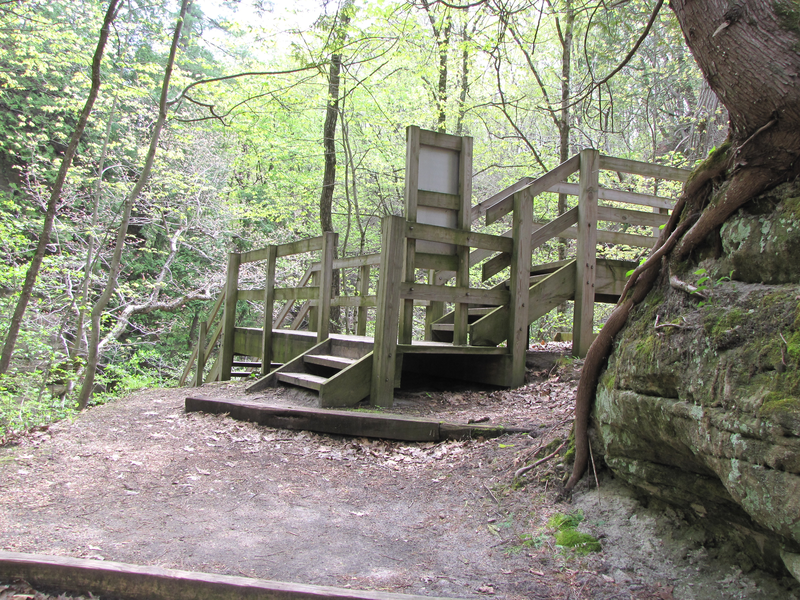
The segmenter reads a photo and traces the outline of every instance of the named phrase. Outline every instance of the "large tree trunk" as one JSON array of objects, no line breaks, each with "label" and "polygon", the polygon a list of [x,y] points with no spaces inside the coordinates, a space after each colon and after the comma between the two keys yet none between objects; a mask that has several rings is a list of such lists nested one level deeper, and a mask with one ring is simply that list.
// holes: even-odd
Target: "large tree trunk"
[{"label": "large tree trunk", "polygon": [[[729,111],[730,123],[729,143],[698,168],[687,183],[683,195],[657,245],[654,256],[635,272],[628,283],[629,294],[623,296],[621,303],[589,350],[576,397],[575,420],[576,456],[573,474],[566,486],[568,491],[573,488],[588,465],[589,454],[587,433],[591,407],[599,375],[611,350],[613,339],[625,324],[632,307],[643,300],[665,263],[659,256],[664,255],[668,263],[692,258],[694,252],[716,234],[725,220],[756,195],[797,176],[800,151],[800,60],[799,6],[795,0],[754,0],[736,5],[724,0],[671,0],[670,4],[678,19],[686,40],[709,84]],[[699,217],[691,227],[686,227],[689,217]]]}]

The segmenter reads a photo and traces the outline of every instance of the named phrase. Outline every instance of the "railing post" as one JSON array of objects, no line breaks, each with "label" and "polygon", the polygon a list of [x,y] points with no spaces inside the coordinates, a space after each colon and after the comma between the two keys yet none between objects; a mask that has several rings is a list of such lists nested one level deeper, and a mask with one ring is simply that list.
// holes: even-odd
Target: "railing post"
[{"label": "railing post", "polygon": [[195,374],[193,385],[195,387],[200,387],[203,383],[203,374],[206,360],[205,349],[207,333],[207,323],[205,320],[201,320],[199,327],[199,335],[197,345],[197,358]]},{"label": "railing post", "polygon": [[329,338],[332,290],[333,274],[333,263],[336,252],[336,248],[338,235],[332,232],[324,232],[321,254],[321,258],[319,282],[319,296],[317,316],[317,344]]},{"label": "railing post", "polygon": [[388,407],[392,406],[397,358],[397,347],[400,312],[400,282],[403,271],[403,242],[405,235],[405,221],[402,217],[388,216],[382,219],[382,245],[379,282],[377,292],[377,308],[373,354],[373,365],[370,398],[370,405]]},{"label": "railing post", "polygon": [[274,297],[275,277],[277,253],[277,246],[271,244],[267,250],[267,259],[264,293],[264,316],[262,338],[261,367],[261,376],[265,375],[269,373],[271,369],[272,357],[272,337],[274,305]]},{"label": "railing post", "polygon": [[[462,231],[470,231],[471,227],[472,170],[473,158],[473,138],[463,136],[461,149],[459,153],[459,176],[458,191],[461,203],[457,218],[457,228]],[[468,345],[468,325],[469,303],[457,303],[454,307],[453,345]],[[469,288],[469,264],[470,246],[456,246],[457,264],[456,279],[455,286]]]},{"label": "railing post", "polygon": [[[425,341],[433,341],[433,335],[432,324],[443,316],[445,312],[445,303],[440,301],[430,301],[425,312]],[[428,284],[433,285],[437,285],[436,270],[429,270],[428,275]]]},{"label": "railing post", "polygon": [[356,332],[358,336],[366,336],[367,314],[367,307],[363,304],[366,298],[369,294],[370,272],[370,265],[365,265],[360,267],[359,268],[359,279],[358,292],[362,303],[358,308]]},{"label": "railing post", "polygon": [[595,293],[598,198],[599,180],[599,151],[592,149],[583,149],[580,154],[580,190],[578,208],[575,299],[574,304],[573,331],[573,356],[585,357],[593,338],[593,320]]},{"label": "railing post", "polygon": [[516,388],[525,384],[525,372],[526,352],[528,345],[528,311],[531,253],[531,239],[533,224],[532,197],[528,189],[514,194],[513,201],[513,214],[512,237],[514,241],[512,252],[509,279],[510,295],[509,310],[509,328],[507,341],[508,351],[511,355],[509,386]]},{"label": "railing post", "polygon": [[223,319],[222,347],[220,358],[220,372],[219,381],[230,381],[234,352],[235,322],[238,296],[238,284],[241,255],[232,251],[229,256],[227,273]]}]

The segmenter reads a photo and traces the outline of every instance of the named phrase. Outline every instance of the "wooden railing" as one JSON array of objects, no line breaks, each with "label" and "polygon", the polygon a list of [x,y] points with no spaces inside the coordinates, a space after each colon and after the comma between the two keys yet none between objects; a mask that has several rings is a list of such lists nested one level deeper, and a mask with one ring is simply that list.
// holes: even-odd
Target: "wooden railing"
[{"label": "wooden railing", "polygon": [[[656,236],[598,229],[598,223],[620,223],[656,229],[666,221],[673,202],[670,198],[599,187],[599,170],[607,170],[666,180],[685,181],[689,171],[604,156],[593,150],[585,150],[539,178],[524,178],[471,208],[469,219],[491,225],[511,213],[512,227],[500,235],[435,226],[407,221],[400,217],[385,217],[382,224],[382,251],[378,254],[334,259],[337,237],[334,233],[286,244],[274,245],[244,253],[230,253],[226,285],[207,319],[201,323],[201,337],[180,380],[182,385],[196,362],[194,385],[202,383],[203,366],[217,341],[222,340],[216,379],[229,379],[233,362],[236,303],[241,300],[264,304],[264,323],[261,350],[261,373],[269,372],[272,360],[272,330],[283,327],[297,302],[303,303],[288,325],[296,330],[306,317],[319,342],[329,336],[331,306],[357,307],[356,335],[367,335],[367,309],[375,309],[375,371],[383,375],[373,385],[386,386],[394,381],[394,358],[398,345],[410,347],[412,340],[412,312],[414,304],[450,303],[455,307],[453,337],[456,347],[468,344],[467,308],[472,304],[511,307],[507,349],[497,349],[514,355],[514,372],[524,374],[524,347],[527,341],[526,307],[532,252],[555,238],[577,240],[577,268],[575,299],[575,354],[585,354],[591,336],[594,296],[593,290],[597,243],[623,244],[643,248],[652,247]],[[408,254],[406,240],[420,240],[449,244],[468,252],[467,269],[481,263],[481,280],[485,282],[510,266],[508,289],[471,287],[463,272],[454,285],[444,285],[456,275],[460,255]],[[320,259],[311,263],[295,287],[277,287],[275,280],[277,258],[319,251]],[[578,196],[578,205],[547,223],[533,221],[533,205],[538,195],[548,192]],[[242,264],[266,261],[265,287],[239,290],[239,271]],[[332,296],[333,271],[358,268],[356,296]],[[425,284],[415,281],[416,269],[434,269],[434,276]],[[223,316],[208,343],[204,343],[208,329],[223,306]],[[374,268],[380,268],[380,282],[376,296],[369,293]],[[646,211],[619,207],[617,203],[650,209]],[[286,302],[274,318],[275,302]],[[568,178],[578,172],[579,183],[569,183]],[[415,268],[403,271],[409,261]]]}]

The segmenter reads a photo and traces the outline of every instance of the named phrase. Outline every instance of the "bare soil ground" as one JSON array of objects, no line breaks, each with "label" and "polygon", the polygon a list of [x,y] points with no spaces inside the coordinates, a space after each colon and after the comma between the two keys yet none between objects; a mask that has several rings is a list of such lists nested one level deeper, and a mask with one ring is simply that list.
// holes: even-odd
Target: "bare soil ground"
[{"label": "bare soil ground", "polygon": [[[703,533],[671,509],[642,506],[631,491],[606,474],[586,478],[569,502],[557,497],[566,468],[557,455],[514,481],[514,470],[545,455],[567,438],[580,363],[570,363],[553,369],[533,357],[527,386],[509,392],[438,382],[399,392],[396,411],[460,422],[479,420],[531,428],[535,433],[456,442],[414,444],[271,429],[216,416],[183,412],[188,389],[145,389],[116,402],[88,410],[78,418],[21,436],[0,449],[0,549],[69,556],[295,582],[460,598],[489,596],[511,600],[557,598],[636,599],[799,598],[797,583],[752,570],[745,575],[722,548],[710,547]],[[580,528],[600,539],[604,550],[583,557],[557,546],[547,520],[555,513],[570,513],[580,509],[586,516]],[[219,383],[190,391],[208,397],[245,397],[242,383]],[[308,402],[302,395],[283,389],[254,396],[265,403]]]}]

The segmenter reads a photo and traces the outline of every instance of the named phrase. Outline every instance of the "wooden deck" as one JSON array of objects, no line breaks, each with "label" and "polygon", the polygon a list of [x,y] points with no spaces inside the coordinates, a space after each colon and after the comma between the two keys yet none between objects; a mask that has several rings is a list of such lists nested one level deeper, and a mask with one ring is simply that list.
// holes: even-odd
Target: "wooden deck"
[{"label": "wooden deck", "polygon": [[[253,357],[249,370],[258,369],[262,377],[247,389],[256,390],[279,384],[302,385],[318,392],[321,407],[350,406],[369,396],[371,403],[388,407],[404,372],[428,373],[508,387],[523,385],[529,325],[563,302],[573,301],[573,354],[584,357],[593,338],[595,302],[616,302],[635,263],[598,257],[598,244],[622,244],[636,248],[652,248],[658,229],[668,219],[672,198],[601,187],[600,171],[607,170],[660,180],[685,181],[689,171],[601,155],[597,150],[586,149],[538,178],[525,178],[475,205],[471,203],[472,139],[408,127],[407,134],[405,196],[405,216],[385,216],[381,222],[381,253],[336,259],[336,233],[229,256],[227,284],[201,329],[201,340],[180,381],[184,382],[195,364],[194,384],[237,376],[235,356]],[[578,196],[577,205],[547,223],[534,221],[533,203],[543,192]],[[277,258],[311,253],[311,263],[297,286],[281,286],[275,279]],[[576,239],[575,257],[545,265],[532,263],[536,251],[548,242]],[[331,306],[356,307],[355,337],[329,333]],[[266,320],[261,328],[236,327],[237,302],[263,303]],[[261,261],[267,274],[264,288],[239,289],[240,266]],[[350,296],[333,296],[331,285],[334,270],[357,269],[356,292]],[[504,220],[511,226],[504,232],[472,230]],[[374,311],[374,339],[366,336],[369,310]],[[205,363],[218,342],[221,348],[209,371]],[[419,307],[424,305],[425,321],[419,322]],[[377,268],[379,284],[370,288]],[[296,330],[305,322],[309,331]],[[216,316],[220,324],[211,331]]]}]

